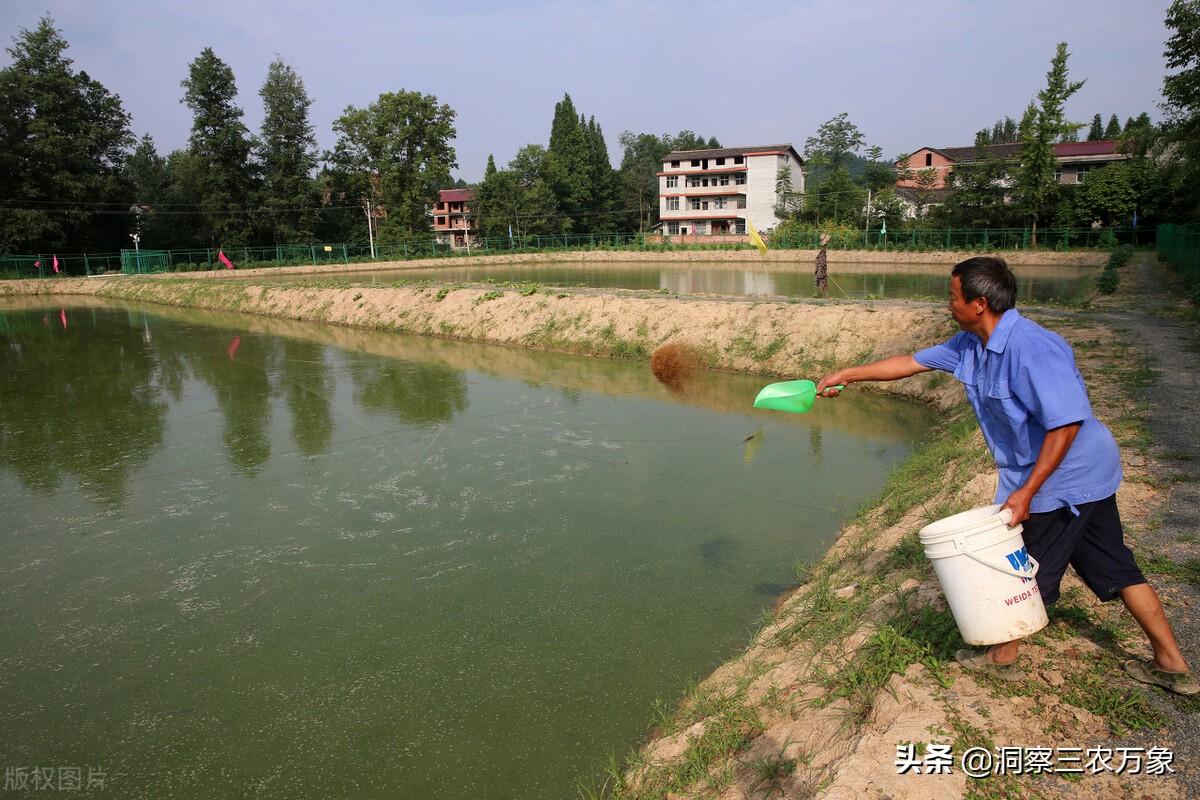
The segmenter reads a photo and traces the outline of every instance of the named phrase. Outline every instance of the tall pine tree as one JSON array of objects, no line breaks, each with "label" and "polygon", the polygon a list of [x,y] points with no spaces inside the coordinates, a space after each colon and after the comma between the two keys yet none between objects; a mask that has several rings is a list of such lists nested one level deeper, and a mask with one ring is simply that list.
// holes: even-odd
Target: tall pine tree
[{"label": "tall pine tree", "polygon": [[591,208],[593,196],[591,154],[587,136],[580,124],[580,117],[569,94],[564,94],[563,100],[556,104],[545,163],[546,180],[556,198],[557,204],[563,216],[563,230],[574,232],[587,230],[589,225],[588,214]]},{"label": "tall pine tree", "polygon": [[0,252],[82,251],[88,249],[114,249],[127,245],[132,216],[95,214],[98,205],[128,200],[121,169],[133,141],[127,116],[119,98],[82,71],[76,72],[65,53],[69,44],[47,16],[32,30],[23,29],[8,51],[14,61],[0,72],[0,184],[7,200],[16,210],[0,211]]},{"label": "tall pine tree", "polygon": [[1104,133],[1102,119],[1101,115],[1098,113],[1094,115],[1086,141],[1097,141],[1104,138]]},{"label": "tall pine tree", "polygon": [[1107,140],[1114,140],[1120,138],[1122,132],[1122,128],[1119,120],[1116,114],[1112,114],[1104,130],[1103,138]]},{"label": "tall pine tree", "polygon": [[306,242],[312,239],[317,223],[317,193],[313,175],[317,162],[317,147],[313,129],[309,119],[309,109],[312,103],[299,76],[292,67],[277,58],[269,67],[266,79],[259,93],[263,100],[265,111],[258,152],[263,178],[260,204],[269,210],[269,235],[275,243]]},{"label": "tall pine tree", "polygon": [[215,54],[212,48],[207,47],[190,63],[188,77],[181,84],[185,90],[183,101],[193,113],[192,131],[189,140],[189,152],[199,169],[194,187],[197,194],[193,202],[198,205],[201,217],[198,238],[208,246],[223,247],[248,244],[252,235],[253,170],[250,160],[252,144],[247,128],[241,121],[244,112],[234,103],[237,92],[232,69]]}]

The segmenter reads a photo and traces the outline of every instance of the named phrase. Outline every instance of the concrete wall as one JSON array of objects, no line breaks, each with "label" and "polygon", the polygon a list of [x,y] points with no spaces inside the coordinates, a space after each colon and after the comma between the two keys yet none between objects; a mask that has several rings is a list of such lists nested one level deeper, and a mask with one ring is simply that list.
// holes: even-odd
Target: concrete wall
[{"label": "concrete wall", "polygon": [[775,180],[780,161],[780,156],[772,154],[747,158],[747,178],[746,191],[747,206],[745,210],[747,219],[760,231],[774,228],[780,222],[775,215]]}]

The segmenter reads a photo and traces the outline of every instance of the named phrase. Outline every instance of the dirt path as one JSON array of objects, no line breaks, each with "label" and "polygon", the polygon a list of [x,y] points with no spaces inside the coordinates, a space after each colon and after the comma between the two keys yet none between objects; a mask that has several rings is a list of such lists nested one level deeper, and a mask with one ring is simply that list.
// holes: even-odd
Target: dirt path
[{"label": "dirt path", "polygon": [[[1194,671],[1200,667],[1200,621],[1195,614],[1200,605],[1200,439],[1197,435],[1200,404],[1200,337],[1195,327],[1180,317],[1179,304],[1165,288],[1169,280],[1164,266],[1144,255],[1123,271],[1122,282],[1127,282],[1108,310],[1098,315],[1100,320],[1124,333],[1147,357],[1153,376],[1138,397],[1144,401],[1151,442],[1148,452],[1153,482],[1162,492],[1150,515],[1137,532],[1138,554],[1166,604],[1181,646]],[[1164,716],[1175,747],[1176,762],[1189,797],[1200,797],[1200,701],[1175,699],[1157,692],[1150,695],[1155,706]]]}]

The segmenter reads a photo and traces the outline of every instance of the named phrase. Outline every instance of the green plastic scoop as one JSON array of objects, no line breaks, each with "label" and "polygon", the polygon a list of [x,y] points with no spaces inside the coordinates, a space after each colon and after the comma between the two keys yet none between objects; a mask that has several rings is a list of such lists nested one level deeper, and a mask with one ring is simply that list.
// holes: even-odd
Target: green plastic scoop
[{"label": "green plastic scoop", "polygon": [[[760,391],[753,403],[753,407],[796,413],[805,413],[810,410],[816,398],[816,384],[810,380],[797,380],[769,384]],[[836,385],[828,388],[845,389],[845,385]]]}]

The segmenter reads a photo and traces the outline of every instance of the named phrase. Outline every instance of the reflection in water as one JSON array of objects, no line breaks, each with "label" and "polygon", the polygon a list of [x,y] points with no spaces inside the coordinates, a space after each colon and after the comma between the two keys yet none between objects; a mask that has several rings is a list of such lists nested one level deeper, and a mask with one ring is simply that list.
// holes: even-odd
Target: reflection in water
[{"label": "reflection in water", "polygon": [[162,397],[163,388],[170,385],[170,372],[161,368],[152,352],[145,347],[141,330],[127,325],[107,326],[97,331],[89,314],[69,314],[60,308],[49,325],[49,314],[0,312],[4,339],[0,359],[0,466],[10,468],[27,488],[49,495],[59,488],[65,477],[73,477],[91,498],[109,506],[118,506],[124,497],[127,476],[146,462],[161,443],[167,406]]},{"label": "reflection in water", "polygon": [[366,408],[391,412],[402,422],[421,425],[447,421],[467,407],[467,383],[461,371],[438,364],[403,362],[382,362],[378,359],[350,355],[350,373],[356,388],[354,399]]},{"label": "reflection in water", "polygon": [[[603,753],[628,751],[644,732],[646,708],[745,643],[750,622],[794,579],[794,562],[820,558],[845,515],[878,488],[930,423],[923,408],[860,394],[798,416],[751,409],[761,378],[708,372],[685,403],[657,383],[646,365],[233,315],[123,305],[70,310],[35,308],[0,316],[0,545],[0,644],[0,681],[8,704],[0,748],[14,764],[54,763],[62,752],[120,775],[119,796],[226,797],[246,792],[273,797],[543,798],[561,796],[596,774]],[[820,465],[811,456],[817,422],[825,445]]]},{"label": "reflection in water", "polygon": [[303,453],[312,456],[327,452],[331,443],[334,426],[329,399],[334,395],[335,383],[325,360],[325,348],[313,343],[284,338],[282,345],[280,376],[285,385],[284,391],[291,417],[292,438]]},{"label": "reflection in water", "polygon": [[257,475],[271,454],[271,443],[265,429],[270,420],[272,387],[269,379],[272,344],[263,337],[239,336],[236,349],[232,337],[226,346],[215,346],[213,340],[185,344],[176,337],[171,337],[172,344],[192,348],[187,354],[195,376],[209,386],[220,408],[224,421],[222,438],[232,463],[243,475],[250,477]]},{"label": "reflection in water", "polygon": [[[519,263],[342,273],[351,283],[366,285],[382,283],[430,281],[438,283],[466,282],[491,284],[529,281],[551,286],[579,286],[742,296],[817,297],[811,259],[788,262],[632,262],[561,264]],[[948,295],[950,266],[943,264],[895,263],[831,263],[828,298],[900,298],[943,299]],[[1085,290],[1096,270],[1086,266],[1016,266],[1019,303],[1074,300]],[[313,274],[286,276],[257,275],[248,279],[260,283],[293,283],[313,280]]]}]

